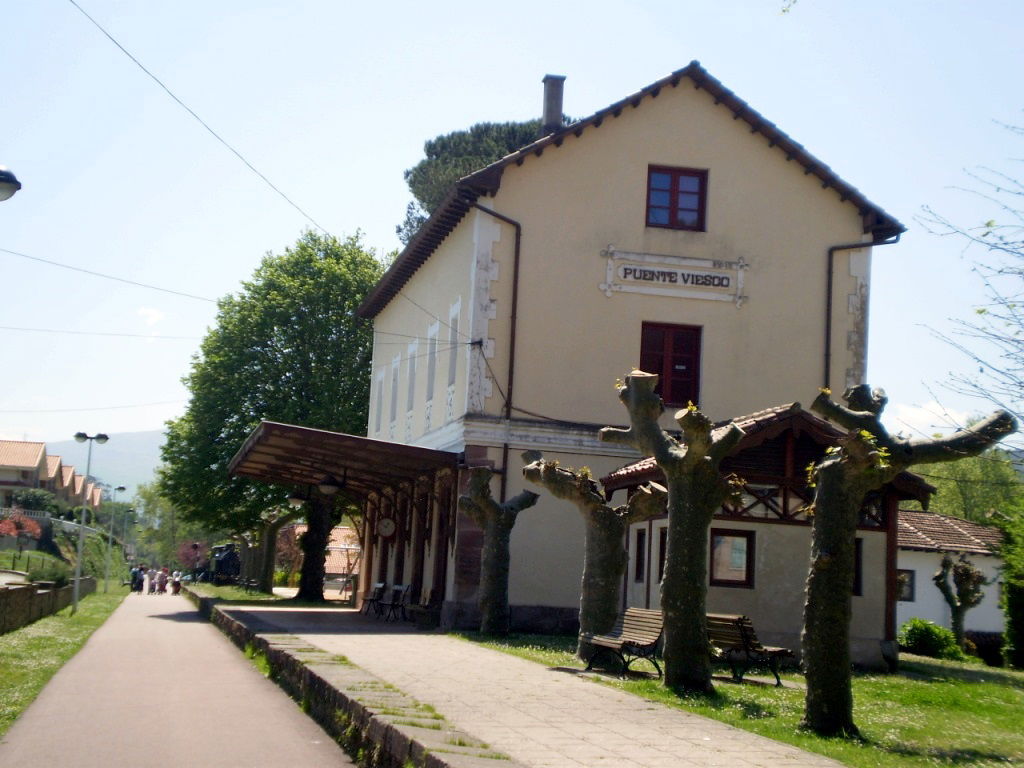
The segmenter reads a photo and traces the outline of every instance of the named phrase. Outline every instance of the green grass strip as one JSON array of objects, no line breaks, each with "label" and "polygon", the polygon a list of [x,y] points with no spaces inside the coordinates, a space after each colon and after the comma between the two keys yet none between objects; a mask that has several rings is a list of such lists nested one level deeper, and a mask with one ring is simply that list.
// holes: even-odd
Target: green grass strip
[{"label": "green grass strip", "polygon": [[81,647],[92,633],[110,616],[127,594],[127,589],[112,585],[108,594],[98,592],[80,600],[78,614],[72,616],[68,608],[12,632],[0,636],[0,737],[8,730],[16,719],[31,703],[50,679]]},{"label": "green grass strip", "polygon": [[[854,718],[864,737],[862,741],[822,738],[798,729],[803,712],[804,690],[751,684],[740,685],[715,681],[716,692],[712,696],[678,693],[665,688],[660,680],[639,678],[621,680],[611,676],[594,676],[599,682],[643,698],[700,715],[831,758],[854,768],[919,768],[943,766],[962,768],[989,768],[1024,764],[1024,672],[903,655],[898,674],[856,673],[853,680]],[[487,647],[549,666],[580,670],[584,665],[574,657],[575,637],[528,635],[512,635],[499,642],[470,632],[459,635]],[[782,679],[802,683],[801,674],[784,674]],[[729,674],[723,666],[716,674]]]}]

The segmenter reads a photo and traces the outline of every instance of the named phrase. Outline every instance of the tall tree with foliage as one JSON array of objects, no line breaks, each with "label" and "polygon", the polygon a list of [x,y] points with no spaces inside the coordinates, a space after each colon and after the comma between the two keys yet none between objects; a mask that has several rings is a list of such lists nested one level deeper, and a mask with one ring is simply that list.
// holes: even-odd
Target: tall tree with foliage
[{"label": "tall tree with foliage", "polygon": [[443,199],[451,187],[460,179],[537,140],[541,120],[533,120],[525,122],[479,123],[468,128],[435,137],[424,144],[424,158],[403,174],[415,200],[408,205],[404,221],[395,230],[403,243],[407,243]]},{"label": "tall tree with foliage", "polygon": [[666,480],[668,521],[666,560],[661,589],[661,603],[664,625],[665,686],[703,692],[712,692],[706,616],[709,528],[716,510],[739,489],[732,478],[723,478],[720,473],[720,463],[743,437],[744,431],[733,422],[713,432],[711,421],[694,406],[677,411],[675,418],[681,430],[678,439],[665,432],[657,423],[664,410],[663,401],[655,392],[659,376],[635,369],[618,388],[620,400],[627,409],[631,425],[629,429],[603,428],[599,436],[606,442],[633,447],[643,455],[654,457]]},{"label": "tall tree with foliage", "polygon": [[910,440],[890,436],[879,420],[888,400],[883,390],[861,385],[845,392],[846,407],[833,402],[828,391],[821,392],[810,408],[848,431],[846,436],[813,467],[811,475],[815,485],[812,520],[810,566],[807,580],[801,646],[807,686],[803,726],[823,736],[859,736],[853,717],[849,638],[855,565],[855,531],[867,495],[893,480],[899,473],[915,465],[946,462],[981,453],[1016,429],[1016,420],[1004,410],[976,423],[972,428],[941,439]]},{"label": "tall tree with foliage", "polygon": [[932,577],[933,582],[939,590],[951,611],[951,628],[958,644],[963,650],[965,637],[965,617],[968,610],[980,604],[984,597],[983,587],[990,583],[982,572],[970,562],[966,556],[962,554],[956,561],[948,552],[943,558],[939,569]]},{"label": "tall tree with foliage", "polygon": [[937,489],[929,504],[929,510],[936,513],[965,519],[981,524],[998,523],[1001,516],[1010,512],[1024,509],[1024,484],[1009,453],[997,448],[975,457],[968,457],[957,461],[932,467],[922,476]]},{"label": "tall tree with foliage", "polygon": [[[221,299],[215,327],[208,332],[184,382],[192,395],[185,415],[169,423],[160,487],[190,519],[202,520],[211,527],[240,532],[261,528],[269,511],[284,508],[289,488],[228,476],[228,462],[262,419],[316,428],[360,434],[365,430],[369,393],[372,327],[356,315],[358,305],[381,276],[381,266],[356,235],[342,240],[308,231],[281,255],[268,254],[240,292]],[[304,507],[310,534],[306,536],[299,599],[323,600],[325,541],[343,511],[333,503],[326,511],[318,500]],[[276,532],[266,538],[272,547]]]}]

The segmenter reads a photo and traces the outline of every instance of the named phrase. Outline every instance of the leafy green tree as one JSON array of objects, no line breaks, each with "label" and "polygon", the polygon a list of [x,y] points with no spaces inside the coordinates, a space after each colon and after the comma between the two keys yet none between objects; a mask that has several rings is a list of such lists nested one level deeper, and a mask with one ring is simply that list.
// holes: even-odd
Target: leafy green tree
[{"label": "leafy green tree", "polygon": [[948,552],[943,558],[940,569],[932,577],[934,583],[941,593],[951,611],[951,625],[958,647],[964,648],[965,618],[967,610],[980,604],[984,598],[983,587],[990,584],[983,573],[970,562],[964,554],[956,561]]},{"label": "leafy green tree", "polygon": [[993,449],[979,456],[969,457],[953,462],[937,465],[919,473],[937,489],[929,505],[929,511],[950,516],[958,517],[982,524],[990,524],[996,521],[999,513],[1007,513],[1014,510],[1024,511],[1024,485],[1009,453],[1001,449]]},{"label": "leafy green tree", "polygon": [[468,128],[435,137],[424,144],[424,158],[403,174],[415,200],[408,205],[404,221],[395,230],[403,243],[407,243],[416,233],[422,224],[442,201],[449,190],[459,179],[535,141],[538,137],[541,120],[533,120],[525,122],[479,123]]},{"label": "leafy green tree", "polygon": [[[160,473],[160,488],[188,520],[202,521],[208,528],[236,532],[263,530],[275,510],[284,508],[289,488],[228,476],[228,463],[261,419],[358,434],[366,428],[372,347],[372,328],[355,314],[356,308],[381,275],[381,264],[363,246],[358,235],[341,240],[307,231],[281,255],[268,254],[240,293],[221,299],[215,327],[208,332],[184,381],[192,396],[184,416],[168,423],[168,434],[162,453],[165,464]],[[341,513],[340,504],[314,494],[303,510],[311,534],[304,538],[304,559],[299,595],[300,599],[323,600],[324,555],[330,529]],[[277,531],[265,537],[266,546],[272,546]]]},{"label": "leafy green tree", "polygon": [[51,492],[44,489],[33,488],[31,489],[20,489],[15,491],[12,496],[13,505],[25,510],[54,512],[58,509],[55,495]]}]

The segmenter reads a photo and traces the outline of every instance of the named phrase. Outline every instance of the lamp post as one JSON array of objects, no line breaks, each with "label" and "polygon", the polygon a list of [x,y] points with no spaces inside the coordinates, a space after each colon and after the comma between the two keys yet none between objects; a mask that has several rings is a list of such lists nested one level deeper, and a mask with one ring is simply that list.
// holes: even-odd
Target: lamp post
[{"label": "lamp post", "polygon": [[[105,562],[104,594],[108,592],[109,586],[110,566],[114,520],[115,509],[112,509],[110,519],[108,522],[108,537]],[[123,486],[118,486],[112,489],[111,496],[111,501],[112,505],[116,505],[116,496],[118,492],[122,492],[127,489]]]},{"label": "lamp post", "polygon": [[[85,512],[83,507],[82,519],[79,525],[79,533],[77,545],[77,557],[75,571],[75,580],[73,588],[72,615],[76,614],[80,595],[80,584],[82,573],[82,568],[84,545]],[[91,457],[92,445],[94,441],[100,444],[106,443],[109,439],[108,435],[101,433],[91,436],[82,431],[74,435],[75,440],[80,443],[88,441],[87,461],[85,478],[86,482],[91,473]]]},{"label": "lamp post", "polygon": [[0,166],[0,201],[4,201],[12,197],[22,186],[12,171],[4,166]]},{"label": "lamp post", "polygon": [[134,561],[134,547],[129,548],[129,527],[131,518],[133,517],[135,512],[134,508],[129,508],[124,511],[124,524],[123,529],[122,544],[125,554],[128,555],[130,561]]}]

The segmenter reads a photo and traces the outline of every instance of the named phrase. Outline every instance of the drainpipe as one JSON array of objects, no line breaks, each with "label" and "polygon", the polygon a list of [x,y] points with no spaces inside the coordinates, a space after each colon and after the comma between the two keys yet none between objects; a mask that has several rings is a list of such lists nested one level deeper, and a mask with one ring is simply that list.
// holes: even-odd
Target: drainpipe
[{"label": "drainpipe", "polygon": [[[521,248],[522,225],[517,221],[485,207],[475,202],[473,207],[497,219],[514,227],[515,233],[510,321],[509,358],[504,414],[505,421],[510,423],[512,410],[515,364],[518,300],[518,290]],[[507,440],[503,445],[502,452],[502,469],[500,489],[500,503],[505,502],[507,493],[509,444]]]},{"label": "drainpipe", "polygon": [[832,346],[831,345],[834,269],[835,252],[846,250],[856,250],[896,244],[900,239],[902,233],[897,233],[894,238],[878,242],[867,243],[863,242],[834,245],[828,248],[826,290],[825,328],[824,343],[824,374],[822,387],[830,388]]}]

